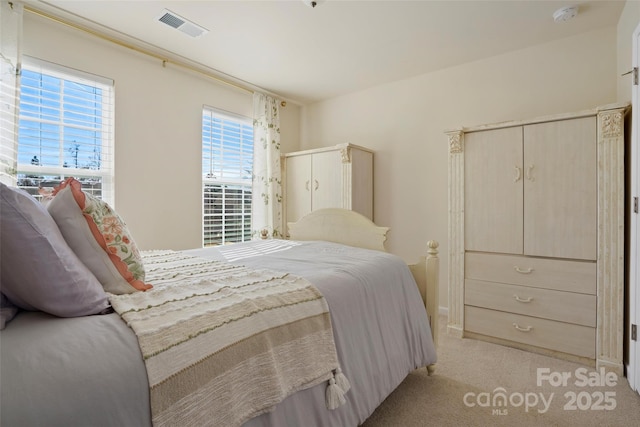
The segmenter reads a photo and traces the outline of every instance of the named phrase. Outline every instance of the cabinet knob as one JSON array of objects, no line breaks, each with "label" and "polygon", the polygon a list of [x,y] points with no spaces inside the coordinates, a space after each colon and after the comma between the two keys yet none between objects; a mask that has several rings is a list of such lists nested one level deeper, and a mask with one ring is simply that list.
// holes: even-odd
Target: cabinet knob
[{"label": "cabinet knob", "polygon": [[530,268],[524,269],[523,269],[518,266],[514,266],[514,270],[518,272],[518,273],[525,274],[529,274],[534,271],[534,269],[529,267]]},{"label": "cabinet knob", "polygon": [[310,185],[310,181],[308,179],[305,184],[305,188],[308,192],[310,190],[309,183]]},{"label": "cabinet knob", "polygon": [[531,181],[535,181],[535,177],[533,177],[533,173],[534,165],[532,164],[530,165],[529,165],[527,169],[526,178]]},{"label": "cabinet knob", "polygon": [[522,171],[520,167],[516,165],[515,167],[516,173],[514,179],[514,183],[519,181],[521,179],[522,175]]},{"label": "cabinet knob", "polygon": [[320,183],[316,180],[314,180],[314,190],[318,190],[319,184]]}]

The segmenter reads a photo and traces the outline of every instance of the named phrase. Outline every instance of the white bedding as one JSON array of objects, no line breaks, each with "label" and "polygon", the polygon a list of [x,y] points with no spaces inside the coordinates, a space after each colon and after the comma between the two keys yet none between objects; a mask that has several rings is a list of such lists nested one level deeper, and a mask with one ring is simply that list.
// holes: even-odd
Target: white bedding
[{"label": "white bedding", "polygon": [[[244,426],[355,426],[361,424],[413,369],[436,363],[436,354],[423,304],[410,271],[401,259],[390,254],[321,242],[299,242],[259,241],[225,247],[185,251],[193,255],[217,259],[228,257],[236,264],[289,272],[306,278],[322,292],[329,306],[339,362],[352,385],[345,405],[333,411],[326,409],[324,384],[297,392],[280,403],[274,411],[250,420]],[[43,313],[21,312],[0,334],[0,421],[2,426],[39,425],[150,426],[148,384],[144,365],[134,334],[116,314],[68,319],[57,318]]]},{"label": "white bedding", "polygon": [[232,245],[218,249],[210,248],[188,251],[199,256],[223,259],[227,257],[247,266],[287,271],[305,278],[318,287],[327,300],[331,315],[339,361],[352,386],[351,390],[346,396],[347,404],[333,411],[324,410],[324,389],[317,387],[296,393],[277,406],[275,411],[251,420],[244,426],[356,426],[362,423],[389,394],[399,385],[410,371],[436,362],[436,355],[423,303],[410,271],[402,259],[392,254],[324,242],[304,242],[267,241]]}]

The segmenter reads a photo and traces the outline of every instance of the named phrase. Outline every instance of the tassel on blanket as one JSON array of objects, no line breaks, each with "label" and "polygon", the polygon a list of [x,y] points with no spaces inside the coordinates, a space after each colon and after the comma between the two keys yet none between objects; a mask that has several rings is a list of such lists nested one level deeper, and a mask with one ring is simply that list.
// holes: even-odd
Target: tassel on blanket
[{"label": "tassel on blanket", "polygon": [[328,409],[333,410],[346,403],[343,390],[337,385],[334,376],[329,381],[326,391],[326,405]]},{"label": "tassel on blanket", "polygon": [[347,393],[350,389],[351,386],[348,380],[339,367],[336,369],[335,376],[335,381],[336,383],[344,393]]}]

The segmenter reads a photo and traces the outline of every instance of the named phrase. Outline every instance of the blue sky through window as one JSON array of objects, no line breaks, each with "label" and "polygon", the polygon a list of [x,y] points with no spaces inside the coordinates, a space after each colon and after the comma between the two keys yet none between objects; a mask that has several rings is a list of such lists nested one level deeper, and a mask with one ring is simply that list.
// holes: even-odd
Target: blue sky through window
[{"label": "blue sky through window", "polygon": [[22,70],[21,81],[18,156],[18,163],[55,167],[67,167],[85,169],[100,169],[101,165],[103,114],[103,97],[101,88],[41,73],[26,68]]}]

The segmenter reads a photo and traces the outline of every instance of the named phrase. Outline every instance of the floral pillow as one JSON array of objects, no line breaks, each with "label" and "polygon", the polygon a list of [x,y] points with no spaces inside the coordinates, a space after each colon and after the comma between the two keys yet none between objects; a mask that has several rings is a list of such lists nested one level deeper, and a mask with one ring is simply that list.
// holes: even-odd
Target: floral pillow
[{"label": "floral pillow", "polygon": [[82,190],[81,183],[73,178],[68,178],[53,190],[53,199],[47,204],[47,209],[54,219],[68,244],[99,280],[105,291],[115,294],[131,293],[139,290],[144,291],[153,287],[144,283],[145,273],[141,256],[125,223],[107,203]]}]

